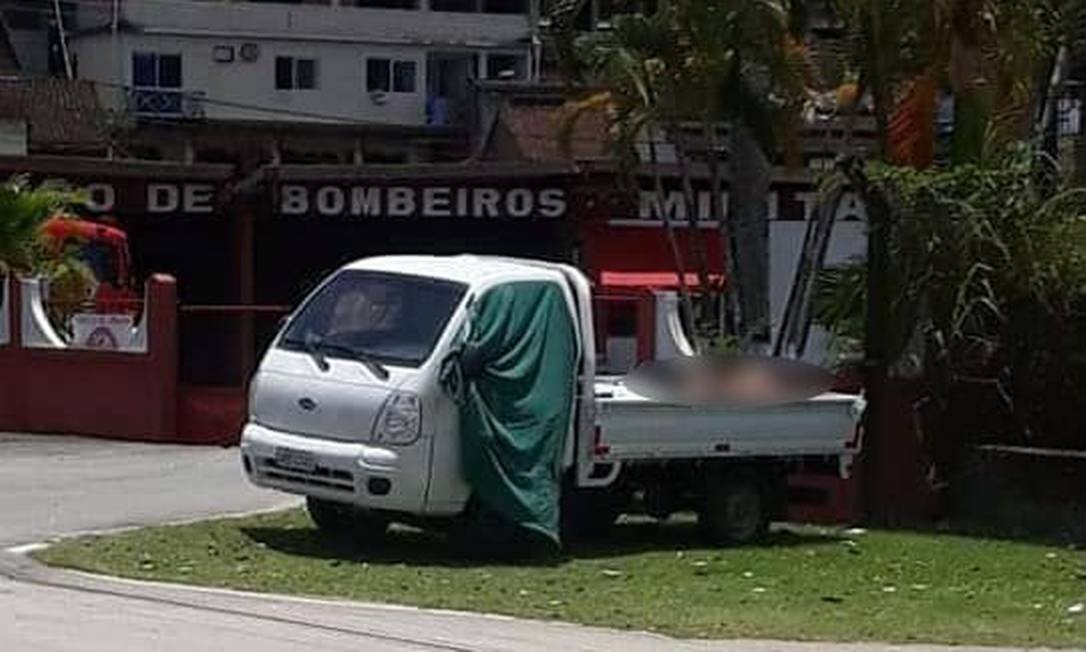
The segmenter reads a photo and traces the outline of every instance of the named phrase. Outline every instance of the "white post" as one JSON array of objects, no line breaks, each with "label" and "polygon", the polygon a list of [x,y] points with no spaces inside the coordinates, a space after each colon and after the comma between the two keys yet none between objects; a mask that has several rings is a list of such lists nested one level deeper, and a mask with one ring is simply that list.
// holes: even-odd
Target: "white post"
[{"label": "white post", "polygon": [[67,39],[59,0],[54,0],[54,8],[58,31],[58,38],[60,42],[61,51],[64,62],[66,74],[66,78],[69,80],[73,79],[73,73],[67,43]]}]

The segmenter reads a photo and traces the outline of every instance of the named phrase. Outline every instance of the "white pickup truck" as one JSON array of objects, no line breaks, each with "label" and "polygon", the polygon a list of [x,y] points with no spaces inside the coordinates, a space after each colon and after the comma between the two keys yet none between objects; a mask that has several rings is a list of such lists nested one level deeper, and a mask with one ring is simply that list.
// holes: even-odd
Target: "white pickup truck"
[{"label": "white pickup truck", "polygon": [[563,533],[600,533],[622,513],[645,513],[662,518],[681,510],[695,510],[706,534],[716,543],[748,542],[760,537],[785,506],[785,474],[800,464],[846,474],[859,446],[858,425],[864,404],[860,396],[829,393],[791,404],[749,409],[666,404],[632,392],[619,378],[597,378],[590,283],[573,267],[539,261],[468,256],[392,256],[363,259],[335,271],[287,318],[251,381],[248,422],[242,434],[241,455],[247,477],[257,485],[306,496],[310,514],[319,528],[378,538],[392,521],[428,524],[452,521],[464,513],[474,490],[464,471],[460,411],[443,378],[444,364],[472,325],[473,307],[481,298],[510,284],[529,282],[555,288],[562,295],[576,350],[567,426],[562,428],[555,467]]}]

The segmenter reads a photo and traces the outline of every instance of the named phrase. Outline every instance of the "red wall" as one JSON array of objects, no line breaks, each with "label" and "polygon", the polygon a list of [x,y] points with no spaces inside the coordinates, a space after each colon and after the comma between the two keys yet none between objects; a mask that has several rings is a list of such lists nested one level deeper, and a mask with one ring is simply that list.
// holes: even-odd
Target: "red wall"
[{"label": "red wall", "polygon": [[[581,228],[581,236],[584,242],[584,266],[594,278],[598,280],[600,272],[674,272],[675,262],[664,226],[613,226],[602,220],[592,220],[584,223]],[[714,229],[701,228],[696,237],[684,223],[675,229],[676,240],[686,272],[691,274],[697,272],[694,237],[700,239],[706,253],[709,274],[723,277],[725,257],[722,253],[719,232]]]},{"label": "red wall", "polygon": [[175,280],[169,276],[155,275],[147,283],[148,349],[146,353],[101,352],[60,349],[31,349],[21,347],[19,283],[9,283],[11,343],[0,346],[0,378],[4,387],[0,394],[0,430],[81,434],[150,441],[179,441],[177,426],[177,297]]}]

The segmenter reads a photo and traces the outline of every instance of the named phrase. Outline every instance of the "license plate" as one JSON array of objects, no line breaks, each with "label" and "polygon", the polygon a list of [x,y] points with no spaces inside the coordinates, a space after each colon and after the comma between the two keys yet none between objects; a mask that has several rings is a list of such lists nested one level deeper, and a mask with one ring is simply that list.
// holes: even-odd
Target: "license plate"
[{"label": "license plate", "polygon": [[310,452],[287,448],[277,448],[275,452],[275,458],[276,464],[282,468],[296,471],[311,472],[315,470],[316,466],[316,457]]}]

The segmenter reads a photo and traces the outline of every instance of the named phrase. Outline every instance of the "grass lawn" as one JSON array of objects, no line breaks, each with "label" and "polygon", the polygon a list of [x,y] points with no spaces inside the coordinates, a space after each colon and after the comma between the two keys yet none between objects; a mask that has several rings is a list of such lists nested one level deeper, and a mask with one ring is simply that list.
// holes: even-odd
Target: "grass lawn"
[{"label": "grass lawn", "polygon": [[34,555],[45,563],[127,577],[281,593],[319,595],[562,620],[624,628],[646,629],[683,637],[750,637],[1068,646],[1086,643],[1086,615],[1068,613],[1068,608],[1086,600],[1082,552],[1065,548],[943,535],[890,532],[851,533],[805,526],[775,531],[765,546],[729,549],[703,548],[691,524],[625,523],[606,542],[575,548],[566,558],[547,564],[523,565],[470,562],[456,557],[440,536],[407,529],[393,530],[388,541],[373,549],[354,549],[325,542],[300,510],[280,513],[178,526],[148,528],[115,535],[68,540]]}]

